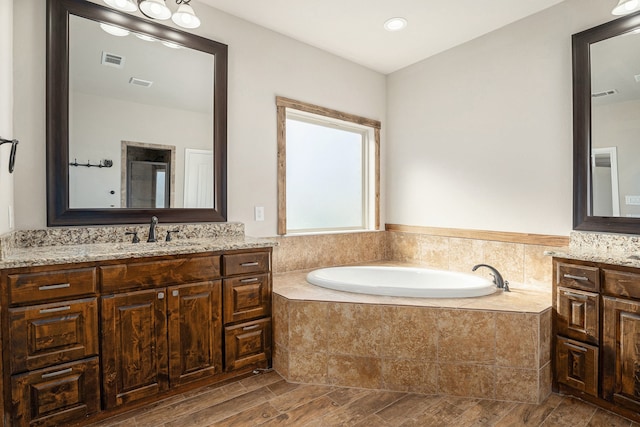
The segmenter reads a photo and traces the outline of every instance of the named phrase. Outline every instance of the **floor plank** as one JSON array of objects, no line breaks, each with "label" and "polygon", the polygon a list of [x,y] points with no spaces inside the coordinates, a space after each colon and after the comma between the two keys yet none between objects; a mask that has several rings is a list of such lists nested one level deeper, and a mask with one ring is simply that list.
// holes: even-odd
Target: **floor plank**
[{"label": "floor plank", "polygon": [[450,427],[484,426],[507,427],[640,427],[640,423],[635,423],[572,397],[552,394],[540,405],[448,396],[437,396],[321,385],[290,384],[274,372],[268,372],[223,385],[208,386],[159,401],[142,408],[90,425],[90,427],[222,427],[284,426],[315,427],[411,427]]}]

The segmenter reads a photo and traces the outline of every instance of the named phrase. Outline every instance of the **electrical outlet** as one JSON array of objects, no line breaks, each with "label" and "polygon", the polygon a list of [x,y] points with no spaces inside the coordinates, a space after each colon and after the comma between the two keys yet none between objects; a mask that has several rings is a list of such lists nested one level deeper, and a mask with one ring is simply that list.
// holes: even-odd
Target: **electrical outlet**
[{"label": "electrical outlet", "polygon": [[264,221],[264,207],[260,206],[256,206],[255,209],[255,221]]},{"label": "electrical outlet", "polygon": [[625,201],[626,205],[640,205],[640,196],[636,195],[628,195],[626,196],[625,197]]}]

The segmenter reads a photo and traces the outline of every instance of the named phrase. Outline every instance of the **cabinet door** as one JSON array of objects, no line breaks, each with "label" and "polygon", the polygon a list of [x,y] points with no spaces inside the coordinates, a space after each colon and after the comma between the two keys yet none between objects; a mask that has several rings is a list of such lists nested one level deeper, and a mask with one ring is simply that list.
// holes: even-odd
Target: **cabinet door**
[{"label": "cabinet door", "polygon": [[225,354],[226,370],[228,371],[236,369],[256,363],[269,360],[271,357],[271,318],[266,318],[225,328]]},{"label": "cabinet door", "polygon": [[168,362],[165,288],[102,297],[102,346],[104,401],[108,409],[125,403],[158,394],[168,388]]},{"label": "cabinet door", "polygon": [[634,411],[640,411],[640,302],[609,297],[604,297],[604,308],[603,341],[604,346],[603,359],[603,398]]},{"label": "cabinet door", "polygon": [[98,357],[56,366],[11,377],[12,413],[12,426],[59,426],[68,425],[73,421],[80,421],[92,414],[99,412],[100,408],[99,364]]},{"label": "cabinet door", "polygon": [[98,311],[96,298],[78,300],[9,309],[10,324],[9,333],[10,365],[12,374],[40,368],[79,359],[98,354]]},{"label": "cabinet door", "polygon": [[271,308],[271,287],[270,274],[260,274],[256,275],[237,277],[224,280],[224,318],[226,324],[266,316],[270,314]]},{"label": "cabinet door", "polygon": [[168,288],[168,311],[170,382],[172,386],[214,375],[222,372],[222,331],[221,308],[221,283],[219,280],[172,287]]},{"label": "cabinet door", "polygon": [[557,333],[580,341],[588,342],[597,345],[599,344],[599,335],[598,331],[599,325],[599,294],[562,287],[557,287]]},{"label": "cabinet door", "polygon": [[556,361],[557,381],[575,389],[597,397],[598,375],[598,348],[581,342],[575,341],[562,337],[557,337],[556,346]]}]

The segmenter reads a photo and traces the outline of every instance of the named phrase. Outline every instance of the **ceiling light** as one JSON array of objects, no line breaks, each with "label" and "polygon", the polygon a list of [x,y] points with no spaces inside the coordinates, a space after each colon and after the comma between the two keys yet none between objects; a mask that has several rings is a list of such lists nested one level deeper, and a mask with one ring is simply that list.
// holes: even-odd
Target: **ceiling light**
[{"label": "ceiling light", "polygon": [[617,16],[619,15],[623,15],[631,13],[640,9],[640,0],[619,0],[617,6],[612,10],[612,14]]},{"label": "ceiling light", "polygon": [[102,23],[100,25],[101,29],[108,33],[112,35],[121,37],[126,36],[130,34],[130,31],[116,26],[115,26]]},{"label": "ceiling light", "polygon": [[175,24],[184,28],[190,28],[188,29],[196,28],[200,26],[200,19],[196,16],[194,11],[192,7],[187,2],[183,1],[179,6],[177,11],[172,15],[172,20]]},{"label": "ceiling light", "polygon": [[118,10],[129,12],[134,12],[138,10],[138,8],[134,0],[104,0],[106,4]]},{"label": "ceiling light", "polygon": [[[403,29],[407,26],[407,22],[408,23],[406,19],[401,17],[396,17],[388,20],[384,23],[384,28],[388,31],[399,31]],[[639,0],[634,0],[637,1]]]},{"label": "ceiling light", "polygon": [[166,5],[164,0],[139,0],[139,6],[141,11],[145,16],[156,19],[163,20],[169,19],[171,16],[171,11]]}]

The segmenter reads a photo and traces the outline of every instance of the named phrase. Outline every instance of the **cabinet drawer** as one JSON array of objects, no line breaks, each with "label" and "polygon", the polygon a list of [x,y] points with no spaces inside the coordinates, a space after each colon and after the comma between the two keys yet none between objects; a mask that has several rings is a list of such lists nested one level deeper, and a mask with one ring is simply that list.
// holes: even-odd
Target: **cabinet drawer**
[{"label": "cabinet drawer", "polygon": [[245,253],[239,254],[223,255],[223,271],[225,276],[266,272],[268,272],[270,268],[270,256],[269,252],[255,252],[253,253]]},{"label": "cabinet drawer", "polygon": [[96,297],[78,300],[9,309],[10,326],[9,331],[10,365],[12,374],[40,368],[79,359],[98,354],[98,333],[97,322],[98,310]]},{"label": "cabinet drawer", "polygon": [[224,320],[226,324],[265,316],[270,314],[271,304],[271,287],[269,274],[257,274],[259,275],[246,276],[227,279],[223,280],[224,294]]},{"label": "cabinet drawer", "polygon": [[80,421],[92,414],[97,413],[100,409],[99,359],[96,357],[86,360],[70,363],[11,377],[11,390],[13,405],[13,426],[56,426],[67,425],[74,421]]},{"label": "cabinet drawer", "polygon": [[597,345],[599,341],[599,294],[562,287],[557,287],[557,328],[558,334]]},{"label": "cabinet drawer", "polygon": [[603,289],[606,294],[617,297],[627,297],[640,299],[640,274],[636,273],[624,272],[612,270],[607,270],[603,270],[604,278]]},{"label": "cabinet drawer", "polygon": [[271,318],[267,318],[230,327],[225,327],[225,358],[227,371],[237,369],[241,367],[263,361],[268,361],[271,357]]},{"label": "cabinet drawer", "polygon": [[220,277],[220,256],[209,256],[205,257],[193,257],[165,260],[113,265],[100,267],[100,274],[103,292],[112,292],[130,288],[140,289],[159,286],[178,284],[215,279]]},{"label": "cabinet drawer", "polygon": [[8,280],[10,300],[10,304],[16,304],[55,299],[74,297],[96,293],[96,271],[94,267],[88,268],[50,271],[34,273],[26,273],[12,274],[8,275]]},{"label": "cabinet drawer", "polygon": [[556,284],[560,286],[581,289],[589,291],[598,292],[600,289],[599,268],[559,262],[557,262],[556,275]]},{"label": "cabinet drawer", "polygon": [[557,337],[556,354],[556,363],[557,381],[562,384],[566,385],[590,395],[597,396],[598,392],[598,347],[593,346],[561,337]]}]

